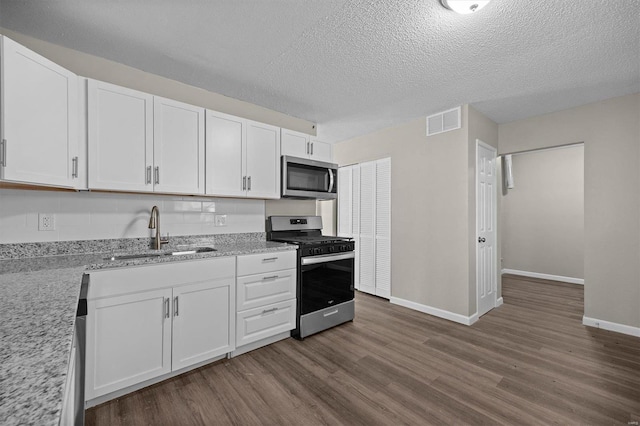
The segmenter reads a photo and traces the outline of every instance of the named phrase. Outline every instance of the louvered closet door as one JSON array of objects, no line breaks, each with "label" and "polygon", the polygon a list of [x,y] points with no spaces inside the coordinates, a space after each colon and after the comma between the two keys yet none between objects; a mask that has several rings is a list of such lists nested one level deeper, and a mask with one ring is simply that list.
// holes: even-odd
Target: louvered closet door
[{"label": "louvered closet door", "polygon": [[391,162],[390,157],[376,162],[376,181],[375,222],[376,231],[375,240],[375,294],[381,297],[390,298],[390,292],[391,276],[390,272],[391,248],[391,241],[390,237],[391,229],[391,190],[390,186],[391,178]]},{"label": "louvered closet door", "polygon": [[356,289],[360,290],[360,165],[352,165],[351,182],[351,228],[352,236],[354,240],[355,248],[354,277],[354,285]]},{"label": "louvered closet door", "polygon": [[359,246],[360,267],[359,274],[360,278],[359,287],[360,290],[368,293],[375,294],[376,283],[375,248],[375,240],[376,224],[375,220],[376,194],[376,166],[375,162],[368,162],[360,165],[360,237]]}]

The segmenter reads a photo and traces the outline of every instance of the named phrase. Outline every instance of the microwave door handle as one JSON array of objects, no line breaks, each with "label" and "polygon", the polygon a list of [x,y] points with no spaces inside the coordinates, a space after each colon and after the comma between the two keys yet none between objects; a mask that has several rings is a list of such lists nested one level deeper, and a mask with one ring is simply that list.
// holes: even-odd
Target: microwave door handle
[{"label": "microwave door handle", "polygon": [[328,168],[330,180],[328,192],[331,193],[333,192],[334,182],[334,177],[333,170]]}]

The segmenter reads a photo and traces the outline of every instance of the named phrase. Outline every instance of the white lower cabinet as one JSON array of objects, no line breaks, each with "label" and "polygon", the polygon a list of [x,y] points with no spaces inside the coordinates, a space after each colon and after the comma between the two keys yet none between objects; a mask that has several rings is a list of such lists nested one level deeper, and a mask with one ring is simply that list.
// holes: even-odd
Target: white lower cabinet
[{"label": "white lower cabinet", "polygon": [[235,256],[212,259],[180,262],[96,271],[90,274],[88,298],[86,368],[85,399],[89,401],[107,395],[232,352],[235,344]]},{"label": "white lower cabinet", "polygon": [[296,304],[297,254],[294,250],[284,252],[268,253],[239,256],[237,260],[236,337],[236,349],[232,354],[237,355],[274,342],[283,338],[289,337],[290,331],[296,327]]}]

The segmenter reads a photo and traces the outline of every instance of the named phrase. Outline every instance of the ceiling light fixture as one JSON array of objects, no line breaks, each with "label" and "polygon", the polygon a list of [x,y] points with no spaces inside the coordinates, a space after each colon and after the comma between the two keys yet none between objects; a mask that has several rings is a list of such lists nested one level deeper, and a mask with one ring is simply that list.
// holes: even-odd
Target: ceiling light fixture
[{"label": "ceiling light fixture", "polygon": [[483,8],[491,0],[440,0],[441,4],[446,8],[461,14],[469,14],[477,11]]}]

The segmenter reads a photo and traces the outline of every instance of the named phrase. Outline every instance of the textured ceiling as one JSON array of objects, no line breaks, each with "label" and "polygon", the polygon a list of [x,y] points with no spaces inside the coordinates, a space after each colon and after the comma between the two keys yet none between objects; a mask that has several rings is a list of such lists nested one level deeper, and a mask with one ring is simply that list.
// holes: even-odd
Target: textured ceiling
[{"label": "textured ceiling", "polygon": [[459,15],[443,8],[437,0],[137,0],[133,1],[81,0],[0,0],[0,26],[17,32],[111,60],[318,123],[318,136],[331,143],[463,104],[469,103],[497,122],[502,123],[640,91],[640,0],[495,0],[473,15]]}]

